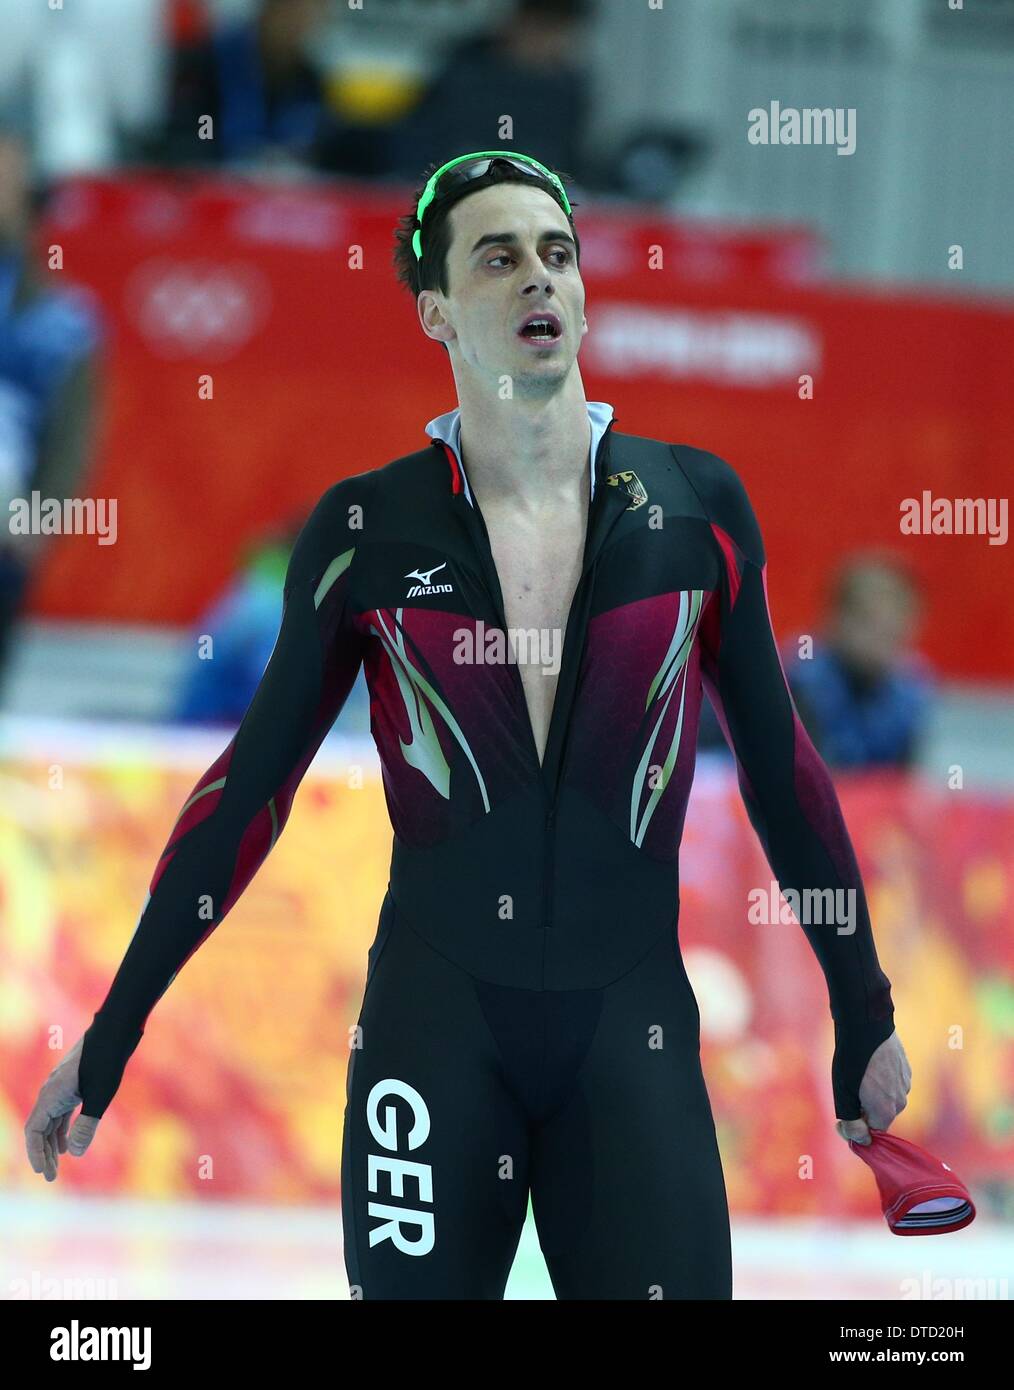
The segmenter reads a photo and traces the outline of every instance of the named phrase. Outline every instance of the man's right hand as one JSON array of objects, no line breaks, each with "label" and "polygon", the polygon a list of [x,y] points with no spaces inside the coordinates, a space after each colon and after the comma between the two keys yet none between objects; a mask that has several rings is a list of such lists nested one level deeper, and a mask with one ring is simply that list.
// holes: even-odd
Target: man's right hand
[{"label": "man's right hand", "polygon": [[33,1171],[44,1174],[48,1182],[54,1181],[58,1173],[58,1153],[68,1152],[79,1158],[88,1149],[99,1123],[98,1118],[79,1115],[68,1135],[71,1114],[81,1102],[78,1086],[78,1069],[83,1043],[83,1037],[53,1070],[41,1088],[37,1101],[25,1125],[26,1148]]}]

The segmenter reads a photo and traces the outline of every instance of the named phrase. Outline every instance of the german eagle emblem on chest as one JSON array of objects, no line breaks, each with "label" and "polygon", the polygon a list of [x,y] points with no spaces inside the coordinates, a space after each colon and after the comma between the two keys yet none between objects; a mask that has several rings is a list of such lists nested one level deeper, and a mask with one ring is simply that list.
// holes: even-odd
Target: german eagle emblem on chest
[{"label": "german eagle emblem on chest", "polygon": [[635,509],[647,501],[647,492],[637,475],[631,471],[623,471],[606,477],[607,485],[622,488],[632,500],[628,504],[627,510]]}]

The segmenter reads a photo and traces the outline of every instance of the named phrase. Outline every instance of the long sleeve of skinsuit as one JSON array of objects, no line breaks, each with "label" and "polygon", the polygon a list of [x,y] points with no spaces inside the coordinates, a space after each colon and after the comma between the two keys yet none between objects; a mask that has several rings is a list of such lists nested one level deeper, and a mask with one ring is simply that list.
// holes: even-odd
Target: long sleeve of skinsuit
[{"label": "long sleeve of skinsuit", "polygon": [[127,1062],[140,1041],[149,1013],[183,966],[233,906],[277,840],[287,820],[296,789],[353,686],[362,658],[360,639],[352,624],[347,602],[357,531],[349,528],[350,487],[351,479],[333,485],[320,499],[297,538],[287,568],[277,641],[249,706],[232,740],[199,780],[182,807],[157,866],[135,931],[106,998],[85,1034],[78,1070],[83,1115],[101,1117],[120,1085]]},{"label": "long sleeve of skinsuit", "polygon": [[804,912],[801,924],[826,978],[835,1036],[832,1083],[836,1114],[841,1119],[860,1118],[859,1088],[872,1052],[895,1031],[890,982],[879,965],[861,875],[831,778],[800,721],[787,684],[772,629],[767,596],[766,559],[760,530],[744,486],[729,465],[715,456],[691,450],[694,466],[688,473],[707,514],[721,558],[722,584],[701,625],[702,680],[737,764],[739,784],[747,811],[781,891],[795,890],[803,904],[822,892],[824,903],[845,904],[850,921]]}]

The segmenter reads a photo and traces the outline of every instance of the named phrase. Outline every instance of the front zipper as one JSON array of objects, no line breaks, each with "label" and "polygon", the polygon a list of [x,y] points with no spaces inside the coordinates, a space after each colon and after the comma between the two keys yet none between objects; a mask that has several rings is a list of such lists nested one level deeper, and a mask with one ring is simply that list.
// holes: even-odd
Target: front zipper
[{"label": "front zipper", "polygon": [[[514,662],[515,683],[533,760],[545,806],[545,848],[543,882],[543,930],[552,929],[552,896],[555,842],[556,805],[563,778],[565,760],[573,714],[573,699],[577,697],[575,688],[563,731],[561,749],[554,786],[550,789],[547,785],[544,765],[540,757],[521,675]],[[471,505],[462,496],[460,500],[468,507],[482,541],[479,552],[491,606],[506,638],[508,628],[499,578],[486,524],[477,497]],[[586,585],[592,590],[597,566],[597,558],[587,573],[583,570],[572,598],[564,633],[570,625],[570,619],[582,599],[582,588]],[[585,539],[585,554],[592,534],[595,519],[592,502],[587,516]],[[585,621],[581,635],[580,651],[571,658],[579,663],[583,659],[587,624]],[[556,713],[556,700],[547,737],[547,753],[551,742]],[[607,439],[612,420],[599,446],[607,445]],[[565,640],[564,652],[570,651]]]},{"label": "front zipper", "polygon": [[555,802],[548,806],[545,821],[546,847],[544,877],[543,908],[543,928],[548,931],[552,926],[552,900],[553,866],[555,842]]},{"label": "front zipper", "polygon": [[[456,498],[480,561],[480,573],[484,576],[490,605],[506,637],[508,629],[500,582],[485,520],[477,496],[470,503],[462,490]],[[514,662],[514,677],[534,769],[543,792],[544,805],[554,813],[559,789],[562,782],[564,757],[573,715],[573,697],[567,712],[553,787],[548,787],[544,761],[540,757],[522,678]],[[564,629],[565,640],[571,618],[581,598],[582,585],[593,581],[598,558],[587,571],[583,563]],[[590,501],[586,524],[583,559],[586,560],[597,522],[595,506],[598,492]],[[597,471],[603,450],[608,460],[611,434],[617,418],[615,414],[607,425],[592,463],[592,469]],[[557,718],[558,688],[547,734],[546,753],[550,752]],[[583,660],[587,622],[581,632],[580,650],[570,658],[579,664]],[[445,442],[435,440],[450,460],[453,452]],[[564,641],[564,660],[573,644]],[[598,485],[605,490],[605,478]]]},{"label": "front zipper", "polygon": [[[491,608],[507,641],[508,627],[502,596],[502,591],[487,527],[477,497],[470,508],[475,526],[482,539],[482,545],[479,549],[480,566],[486,581],[487,592]],[[543,790],[546,804],[551,804],[546,786],[543,766],[539,753],[522,677],[516,663],[508,662],[514,672],[514,678],[523,722],[526,730],[530,753],[540,786]],[[466,499],[464,505],[469,506]]]},{"label": "front zipper", "polygon": [[[555,840],[555,818],[559,792],[565,780],[567,754],[570,734],[573,722],[573,704],[577,697],[577,688],[575,688],[571,709],[564,731],[556,782],[551,799],[547,791],[547,808],[545,826],[546,836],[545,875],[543,902],[544,929],[549,930],[552,926],[552,894]],[[590,591],[594,592],[598,562],[596,558],[588,575],[582,575],[574,594],[573,605],[579,601],[581,588],[587,582]],[[583,660],[587,626],[585,622],[579,660]],[[578,681],[581,674],[578,669]]]},{"label": "front zipper", "polygon": [[[544,766],[540,757],[521,673],[516,664],[512,662],[517,692],[524,724],[527,730],[530,749],[545,807],[545,848],[543,878],[543,929],[548,931],[552,924],[552,897],[556,802],[560,779],[552,790],[547,785]],[[490,578],[495,578],[495,584],[489,584],[489,594],[494,612],[506,637],[508,628],[499,580],[484,519],[476,500],[475,509],[484,538]],[[572,601],[572,608],[577,602],[585,576],[581,576]],[[550,719],[550,734],[553,727]]]}]

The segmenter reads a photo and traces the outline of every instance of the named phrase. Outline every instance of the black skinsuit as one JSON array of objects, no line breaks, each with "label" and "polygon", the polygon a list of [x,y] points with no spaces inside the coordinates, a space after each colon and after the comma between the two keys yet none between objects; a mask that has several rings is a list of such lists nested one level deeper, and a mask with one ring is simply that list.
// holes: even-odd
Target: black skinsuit
[{"label": "black skinsuit", "polygon": [[[701,690],[706,688],[736,756],[746,806],[782,890],[854,890],[854,931],[803,924],[827,980],[837,1042],[831,1077],[838,1117],[859,1116],[858,1089],[871,1053],[894,1030],[889,981],[879,968],[858,869],[832,784],[794,712],[768,619],[762,539],[746,493],[731,467],[710,453],[615,432],[610,425],[598,446],[582,576],[572,602],[545,756],[540,764],[517,665],[461,658],[461,636],[506,629],[500,588],[482,514],[465,487],[455,453],[438,441],[383,468],[339,482],[324,494],[301,532],[289,564],[280,637],[236,736],[194,788],[163,853],[137,930],[108,996],[87,1033],[80,1070],[84,1114],[104,1113],[156,1000],[241,893],[284,826],[295,790],[364,663],[395,844],[349,1073],[342,1174],[346,1264],[354,1295],[372,1298],[501,1298],[526,1211],[529,1189],[549,1271],[559,1298],[731,1298],[728,1208],[699,1054],[699,1016],[677,943],[679,845],[693,773]],[[213,922],[197,915],[203,894],[216,905]]]}]

